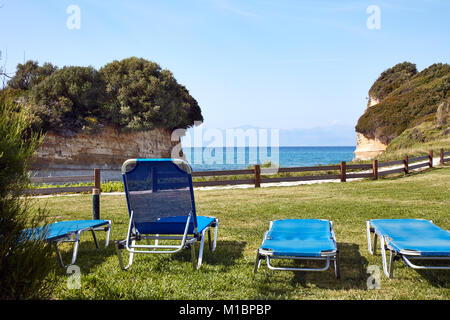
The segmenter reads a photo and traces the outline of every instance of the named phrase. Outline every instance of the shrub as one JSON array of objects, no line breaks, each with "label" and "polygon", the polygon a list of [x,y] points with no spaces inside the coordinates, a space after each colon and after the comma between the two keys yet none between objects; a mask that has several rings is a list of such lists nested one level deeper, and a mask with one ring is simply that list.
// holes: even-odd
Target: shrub
[{"label": "shrub", "polygon": [[92,125],[92,119],[102,119],[104,116],[103,107],[105,103],[105,84],[99,72],[91,67],[64,67],[54,73],[32,88],[29,95],[29,100],[28,109],[30,113],[38,117],[40,121],[35,127],[45,131],[50,130],[60,133],[67,131],[78,131],[84,127]]},{"label": "shrub", "polygon": [[203,121],[201,110],[197,102],[185,87],[179,84],[169,70],[162,70],[158,64],[141,58],[133,57],[109,63],[98,71],[92,67],[69,66],[59,69],[47,63],[41,67],[34,61],[18,64],[15,76],[8,82],[9,88],[0,91],[0,97],[15,98],[15,102],[20,102],[21,108],[29,115],[34,130],[52,131],[61,135],[71,135],[81,130],[93,132],[105,125],[111,125],[120,130],[139,131],[161,128],[170,130],[192,126],[195,121]]},{"label": "shrub", "polygon": [[37,215],[30,215],[30,201],[20,197],[20,192],[28,183],[27,170],[29,166],[31,157],[41,140],[38,135],[29,131],[29,121],[23,113],[18,113],[15,105],[1,104],[0,109],[0,299],[23,299],[43,297],[48,295],[52,287],[52,283],[47,277],[55,265],[52,247],[42,240],[42,235],[24,234],[23,230],[27,228],[34,228],[43,224],[45,219],[45,211],[39,209]]},{"label": "shrub", "polygon": [[203,121],[200,108],[194,98],[190,96],[188,90],[177,82],[170,70],[162,70],[158,64],[141,58],[132,57],[119,61],[114,61],[99,69],[106,82],[106,91],[108,95],[107,110],[108,118],[110,122],[126,130],[140,131],[153,129],[157,127],[168,129],[185,128],[193,125],[195,121]]}]

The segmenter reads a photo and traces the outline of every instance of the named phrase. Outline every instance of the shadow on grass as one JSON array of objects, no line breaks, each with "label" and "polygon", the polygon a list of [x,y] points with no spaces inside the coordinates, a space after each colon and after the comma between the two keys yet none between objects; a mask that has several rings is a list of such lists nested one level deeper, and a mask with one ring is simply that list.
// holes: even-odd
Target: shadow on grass
[{"label": "shadow on grass", "polygon": [[[425,279],[427,280],[429,284],[435,287],[440,288],[450,288],[450,274],[449,270],[423,270],[415,269],[415,271]],[[434,262],[428,262],[428,264],[426,265],[433,266],[448,266],[448,259],[446,265],[442,263]]]},{"label": "shadow on grass", "polygon": [[[273,271],[263,267],[266,263],[262,262],[261,266],[265,269],[265,277],[258,285],[258,290],[260,294],[260,298],[270,299],[286,295],[289,296],[295,296],[295,291],[302,291],[313,287],[332,290],[350,290],[354,289],[367,290],[367,279],[370,275],[367,272],[368,262],[366,258],[361,256],[358,245],[351,243],[338,243],[338,248],[340,252],[340,265],[341,279],[336,279],[334,271],[334,262],[331,262],[328,270],[321,272],[311,272]],[[307,264],[310,267],[314,267],[323,266],[323,262],[312,262]]]},{"label": "shadow on grass", "polygon": [[[213,266],[217,265],[222,266],[227,268],[235,265],[236,261],[237,260],[243,257],[243,251],[247,243],[242,241],[228,240],[218,240],[215,251],[211,252],[208,246],[207,239],[205,242],[203,254],[203,264],[213,265]],[[191,249],[187,249],[189,250],[184,250],[172,255],[172,259],[185,262],[187,261],[191,261]],[[196,258],[198,258],[199,248],[198,243],[195,248],[196,248]]]},{"label": "shadow on grass", "polygon": [[[88,239],[88,234],[81,237],[83,237],[79,245],[76,263],[74,264],[80,267],[82,273],[89,273],[95,269],[99,265],[104,264],[109,256],[116,255],[113,241],[110,241],[108,246],[109,247],[105,248],[105,242],[99,240],[99,250],[95,245],[92,239]],[[69,265],[72,259],[73,249],[73,243],[62,244],[60,248],[61,254],[64,264]],[[58,263],[58,268],[60,273],[66,274],[66,268],[61,268]],[[55,252],[55,260],[58,259]]]}]

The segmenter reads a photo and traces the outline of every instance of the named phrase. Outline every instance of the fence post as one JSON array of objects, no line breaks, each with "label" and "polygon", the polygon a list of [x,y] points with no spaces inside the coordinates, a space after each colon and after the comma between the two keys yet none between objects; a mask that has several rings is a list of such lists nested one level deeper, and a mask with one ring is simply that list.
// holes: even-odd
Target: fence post
[{"label": "fence post", "polygon": [[92,190],[93,216],[93,220],[99,220],[100,218],[100,190],[96,188],[93,188]]},{"label": "fence post", "polygon": [[440,150],[440,164],[443,165],[444,163],[444,150],[442,147]]},{"label": "fence post", "polygon": [[94,168],[94,188],[92,189],[93,209],[93,219],[95,220],[99,220],[100,218],[100,194],[101,188],[100,173],[100,169],[96,168],[95,170]]},{"label": "fence post", "polygon": [[404,158],[404,173],[407,174],[409,173],[408,162],[408,157],[407,154]]},{"label": "fence post", "polygon": [[260,180],[261,182],[260,173],[261,173],[260,166],[259,164],[258,164],[254,166],[254,178],[255,188],[259,188],[260,186]]},{"label": "fence post", "polygon": [[95,168],[94,171],[94,187],[97,189],[101,189],[101,183],[100,174],[100,170],[99,168]]},{"label": "fence post", "polygon": [[373,160],[373,179],[376,180],[378,179],[378,160]]},{"label": "fence post", "polygon": [[433,150],[430,150],[429,153],[429,168],[432,168],[433,166]]},{"label": "fence post", "polygon": [[346,163],[345,161],[341,161],[340,166],[340,178],[341,182],[346,182]]}]

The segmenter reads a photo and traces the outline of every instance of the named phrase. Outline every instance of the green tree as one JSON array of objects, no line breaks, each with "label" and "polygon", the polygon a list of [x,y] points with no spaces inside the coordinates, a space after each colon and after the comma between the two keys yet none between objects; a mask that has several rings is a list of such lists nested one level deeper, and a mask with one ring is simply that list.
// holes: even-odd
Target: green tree
[{"label": "green tree", "polygon": [[37,85],[32,87],[29,95],[29,99],[27,109],[29,113],[35,115],[35,127],[43,129],[44,131],[51,130],[62,133],[69,131],[77,131],[81,129],[85,126],[91,125],[91,118],[102,121],[101,120],[108,115],[105,115],[103,106],[105,102],[105,84],[100,73],[92,67],[78,67],[73,66],[62,68],[56,71]]},{"label": "green tree", "polygon": [[34,86],[38,84],[57,70],[57,67],[52,65],[51,63],[45,63],[40,67],[37,61],[30,60],[22,64],[18,64],[17,66],[15,75],[8,81],[8,86],[15,89],[29,90]]},{"label": "green tree", "polygon": [[195,121],[202,121],[203,119],[200,108],[196,100],[191,96],[186,88],[178,83],[169,70],[162,70],[158,64],[141,58],[132,57],[118,61],[114,61],[104,66],[100,71],[106,81],[106,92],[108,96],[107,110],[108,109],[109,122],[123,129],[136,131],[153,129],[157,127],[169,129],[184,128],[193,125]]}]

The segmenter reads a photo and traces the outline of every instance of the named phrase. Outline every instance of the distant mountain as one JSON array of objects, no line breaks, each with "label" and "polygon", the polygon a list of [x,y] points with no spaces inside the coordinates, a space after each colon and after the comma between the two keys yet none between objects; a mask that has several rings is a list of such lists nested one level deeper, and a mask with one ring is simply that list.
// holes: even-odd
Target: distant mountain
[{"label": "distant mountain", "polygon": [[353,126],[337,125],[326,127],[319,127],[304,129],[299,128],[299,129],[280,130],[280,146],[354,146],[356,143]]}]

